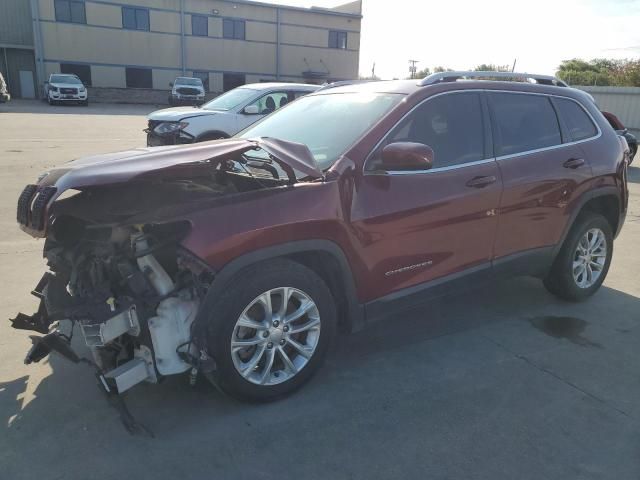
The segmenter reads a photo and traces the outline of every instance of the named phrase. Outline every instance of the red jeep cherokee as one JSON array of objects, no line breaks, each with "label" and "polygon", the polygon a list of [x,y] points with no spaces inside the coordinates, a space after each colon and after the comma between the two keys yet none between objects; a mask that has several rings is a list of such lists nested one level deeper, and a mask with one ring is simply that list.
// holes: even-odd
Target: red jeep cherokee
[{"label": "red jeep cherokee", "polygon": [[34,237],[45,237],[44,253],[50,268],[33,292],[43,300],[37,314],[13,318],[13,326],[47,334],[36,340],[25,361],[38,361],[53,349],[78,362],[67,340],[67,319],[83,333],[105,389],[119,393],[142,381],[158,382],[163,376],[190,371],[194,381],[198,372],[235,397],[258,400],[274,399],[299,387],[319,368],[335,329],[349,330],[493,275],[532,275],[540,277],[549,291],[566,300],[583,300],[598,290],[608,272],[615,238],[624,222],[628,196],[626,182],[627,148],[587,95],[551,77],[517,74],[446,72],[418,81],[371,82],[322,89],[287,106],[231,139],[186,146],[145,148],[77,160],[49,171],[21,194],[16,215],[22,229]]}]

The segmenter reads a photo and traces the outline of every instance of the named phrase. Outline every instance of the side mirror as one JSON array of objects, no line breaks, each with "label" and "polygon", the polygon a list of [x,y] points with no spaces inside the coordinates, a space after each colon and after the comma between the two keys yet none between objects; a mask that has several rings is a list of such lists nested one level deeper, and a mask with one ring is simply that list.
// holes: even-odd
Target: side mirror
[{"label": "side mirror", "polygon": [[246,107],[245,107],[243,111],[244,114],[251,115],[255,115],[259,114],[259,107],[256,105],[250,105]]},{"label": "side mirror", "polygon": [[429,170],[433,166],[434,153],[431,147],[421,143],[407,142],[398,142],[390,144],[383,148],[382,153],[382,166],[385,170],[394,171]]},{"label": "side mirror", "polygon": [[169,82],[169,86],[172,87],[173,87],[174,83],[173,82]]}]

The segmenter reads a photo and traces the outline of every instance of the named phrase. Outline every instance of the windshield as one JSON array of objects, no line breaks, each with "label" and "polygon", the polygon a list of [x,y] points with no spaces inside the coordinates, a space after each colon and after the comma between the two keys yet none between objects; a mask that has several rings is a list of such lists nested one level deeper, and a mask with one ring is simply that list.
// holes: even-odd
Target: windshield
[{"label": "windshield", "polygon": [[344,94],[329,94],[303,97],[285,108],[268,116],[262,121],[238,134],[242,138],[273,137],[307,145],[321,170],[327,169],[366,131],[393,107],[403,99],[405,95],[384,93],[348,93]]},{"label": "windshield", "polygon": [[183,78],[176,78],[175,83],[177,85],[187,85],[198,86],[202,86],[202,82],[201,79],[197,78],[187,78],[181,77]]},{"label": "windshield", "polygon": [[82,84],[82,83],[77,77],[69,75],[52,75],[50,79],[50,83],[56,83],[77,84]]},{"label": "windshield", "polygon": [[236,107],[252,98],[257,92],[255,90],[244,88],[237,88],[227,92],[219,96],[200,107],[207,110],[218,110],[227,111],[235,108]]}]

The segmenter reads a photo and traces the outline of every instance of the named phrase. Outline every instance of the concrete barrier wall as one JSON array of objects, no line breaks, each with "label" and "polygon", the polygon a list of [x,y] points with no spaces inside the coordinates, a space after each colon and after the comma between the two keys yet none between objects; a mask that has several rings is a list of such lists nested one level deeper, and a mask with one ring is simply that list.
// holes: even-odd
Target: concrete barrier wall
[{"label": "concrete barrier wall", "polygon": [[576,86],[574,87],[590,93],[595,98],[596,102],[601,110],[610,112],[616,115],[622,122],[625,126],[636,133],[640,133],[640,87],[610,87],[588,86]]}]

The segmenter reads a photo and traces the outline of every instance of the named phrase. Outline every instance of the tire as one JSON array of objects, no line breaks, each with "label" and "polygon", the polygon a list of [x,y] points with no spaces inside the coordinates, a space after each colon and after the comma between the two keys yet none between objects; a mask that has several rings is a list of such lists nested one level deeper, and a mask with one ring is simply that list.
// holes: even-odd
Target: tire
[{"label": "tire", "polygon": [[85,101],[81,101],[81,105],[85,107],[87,107],[89,105],[89,101],[87,100],[83,100]]},{"label": "tire", "polygon": [[631,148],[629,158],[629,165],[631,165],[632,164],[638,149],[637,144],[636,146]]},{"label": "tire", "polygon": [[202,142],[208,141],[219,140],[229,138],[229,136],[221,132],[208,132],[210,133],[205,133],[198,137],[196,140],[197,143]]},{"label": "tire", "polygon": [[[575,302],[583,300],[594,294],[600,287],[607,275],[613,254],[613,236],[612,229],[608,221],[601,215],[594,213],[586,213],[580,215],[572,227],[559,252],[548,275],[544,280],[544,284],[548,291],[562,299]],[[587,257],[589,266],[588,270],[596,271],[595,264],[602,261],[597,278],[590,278],[585,268],[583,275],[574,276],[574,262],[584,262],[585,257],[578,251],[579,245],[584,246],[585,242],[589,243],[589,238],[594,238],[594,234],[584,239],[588,232],[602,232],[605,251],[593,249]],[[582,269],[579,265],[576,271],[581,273]],[[583,285],[578,284],[583,281]]]},{"label": "tire", "polygon": [[55,101],[52,100],[50,96],[47,96],[47,101],[50,106],[54,106],[55,105]]},{"label": "tire", "polygon": [[[209,353],[214,357],[217,366],[216,377],[218,385],[223,391],[240,400],[256,402],[272,401],[291,393],[299,388],[309,380],[322,364],[336,329],[337,317],[334,300],[328,287],[316,273],[301,264],[283,259],[277,259],[259,263],[242,271],[231,280],[212,308],[207,327],[207,342]],[[281,287],[291,287],[286,291],[291,294],[286,316],[282,317],[275,315],[275,321],[263,323],[269,325],[269,332],[236,325],[241,316],[254,322],[261,319],[267,309],[259,300],[267,298],[265,292],[269,292],[273,310],[279,310],[280,302],[284,295]],[[298,319],[287,322],[286,318],[300,309],[303,303],[296,303],[301,292],[316,305]],[[231,341],[240,342],[247,339],[255,344],[232,351]],[[298,345],[307,347],[307,359],[295,349],[289,340],[294,340]],[[292,331],[315,322],[317,326],[298,333]],[[272,368],[266,369],[269,358],[273,358]],[[283,350],[292,368],[286,367]],[[294,333],[285,334],[286,330]]]}]

